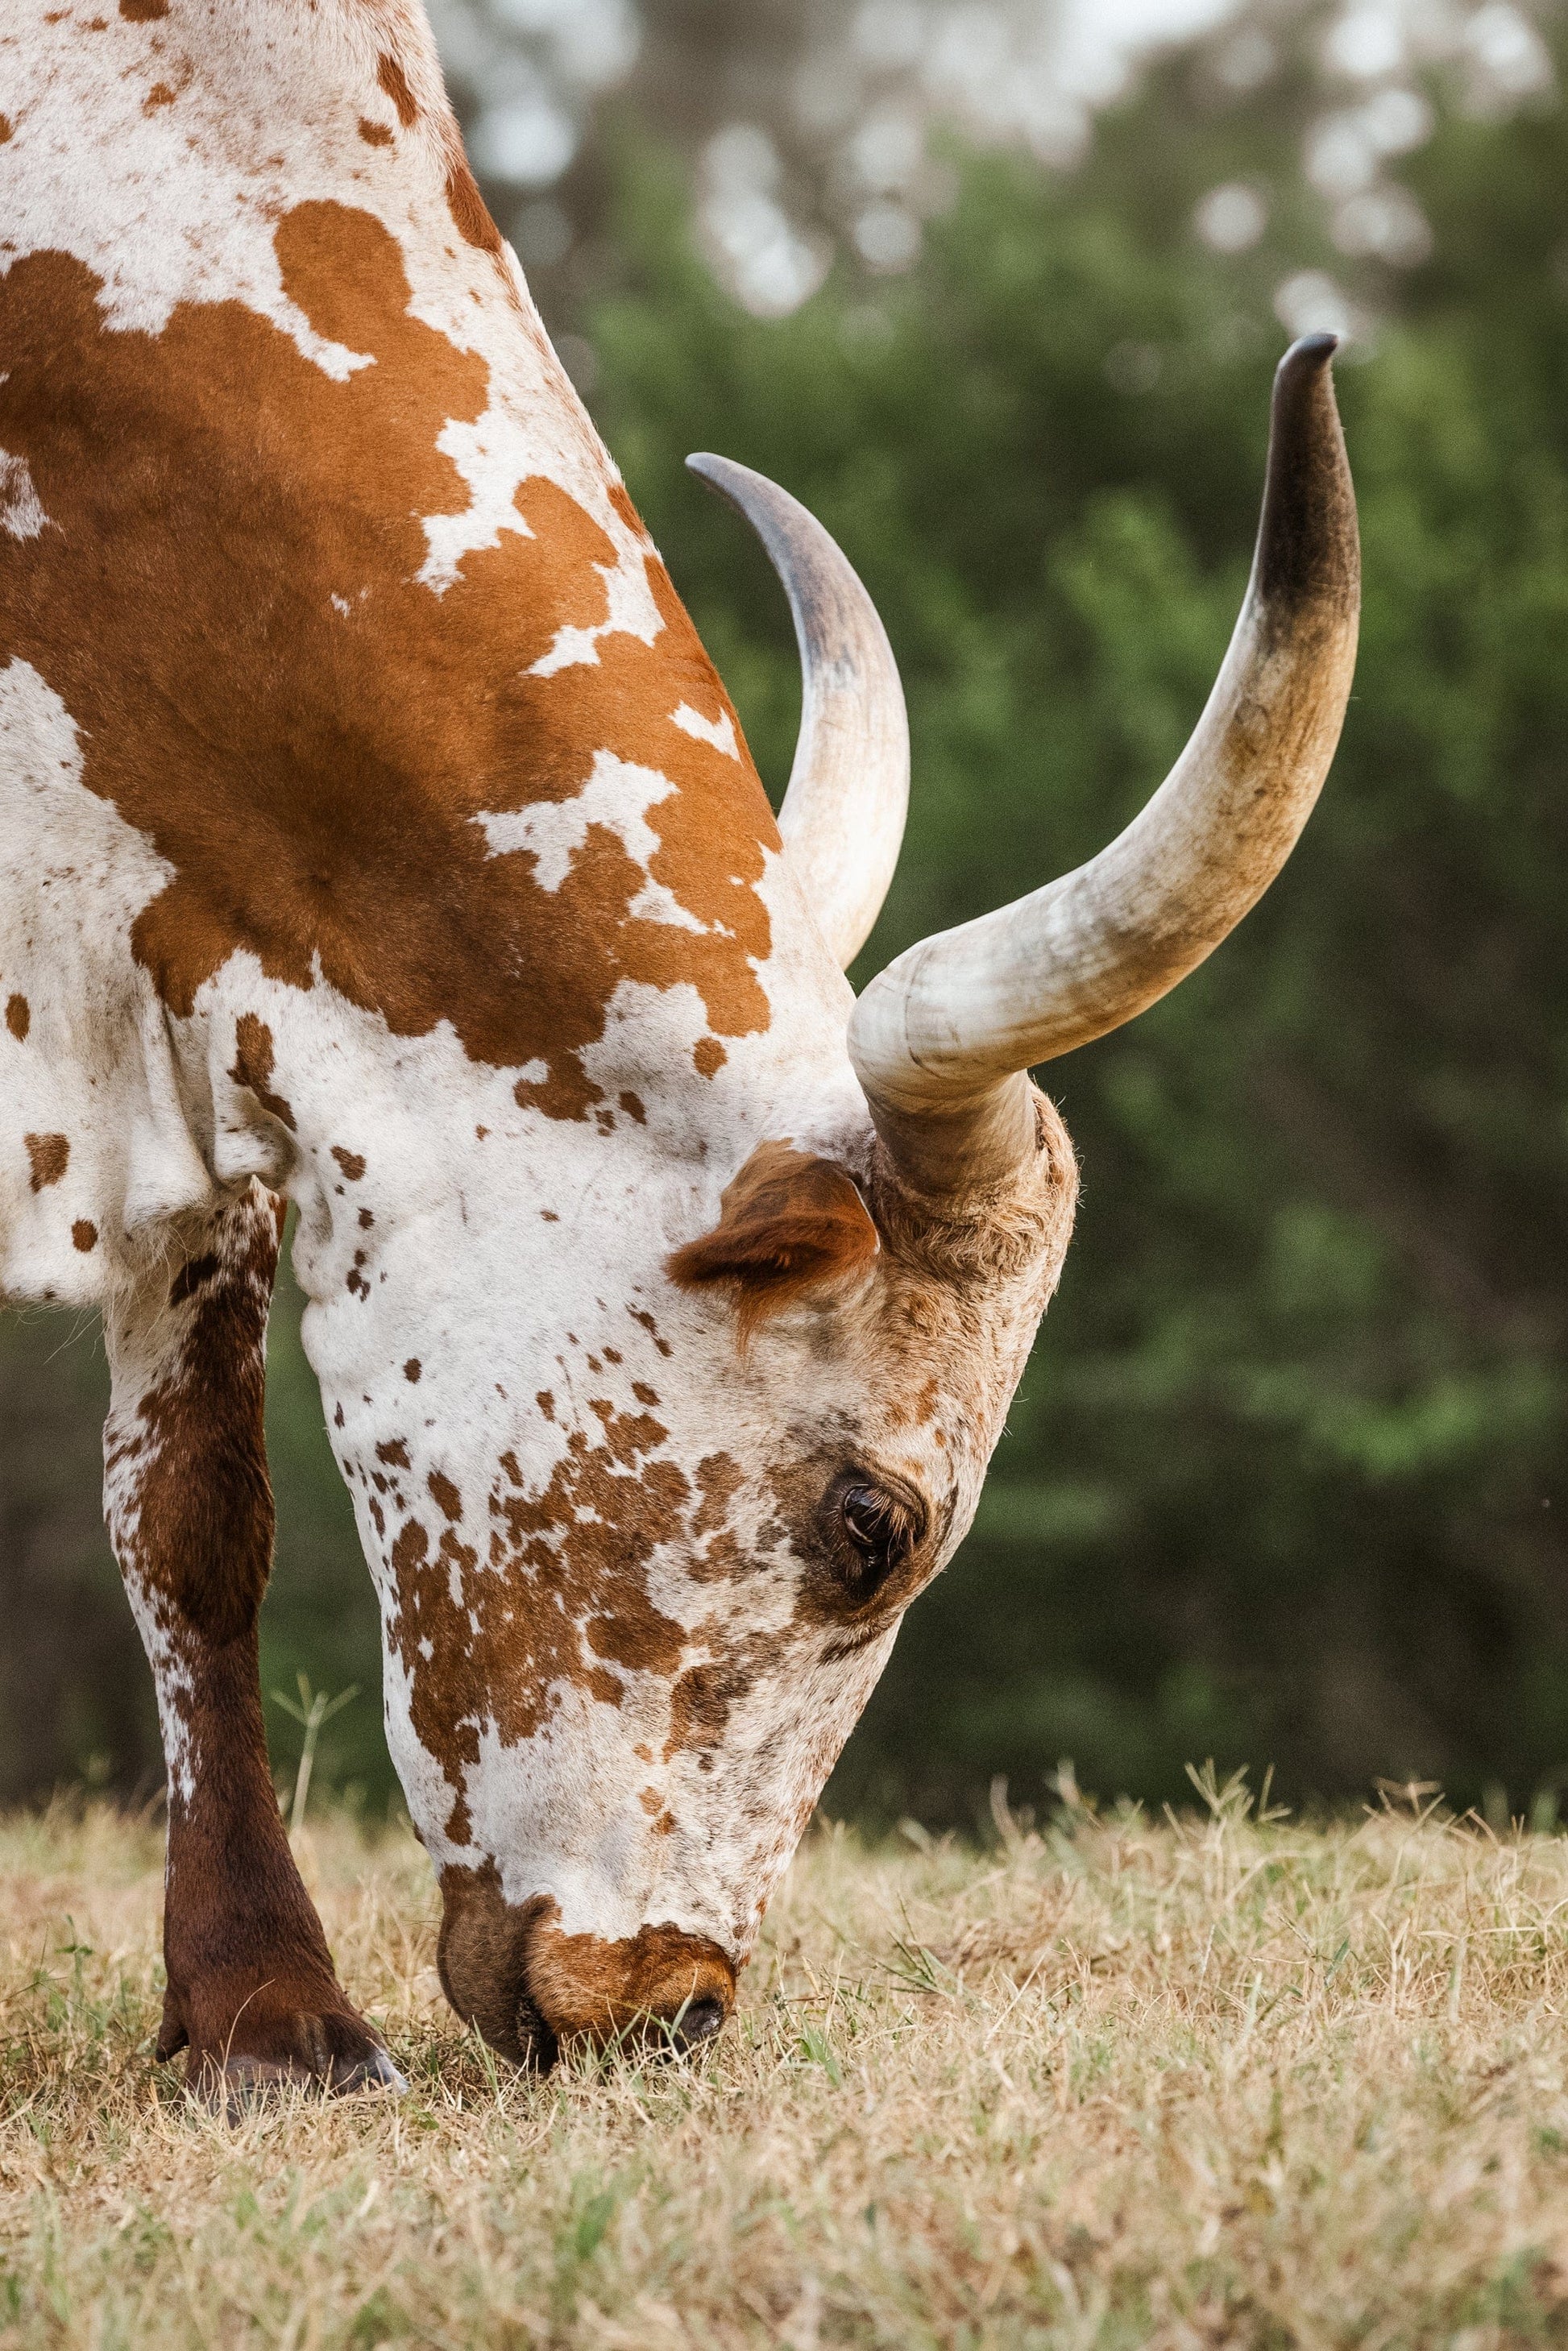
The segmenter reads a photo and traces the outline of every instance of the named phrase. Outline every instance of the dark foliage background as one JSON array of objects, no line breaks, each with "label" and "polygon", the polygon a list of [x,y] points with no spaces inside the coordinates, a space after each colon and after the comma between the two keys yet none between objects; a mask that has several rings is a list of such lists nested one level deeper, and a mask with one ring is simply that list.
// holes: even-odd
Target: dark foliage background
[{"label": "dark foliage background", "polygon": [[[1029,1801],[1067,1756],[1085,1786],[1171,1798],[1190,1758],[1273,1766],[1289,1795],[1341,1799],[1409,1775],[1547,1821],[1568,1778],[1563,1191],[1568,1134],[1568,121],[1547,78],[1500,95],[1436,54],[1384,77],[1431,108],[1431,131],[1378,171],[1397,234],[1360,243],[1301,156],[1384,82],[1338,88],[1323,57],[1337,8],[1255,7],[1148,70],[1071,171],[932,128],[928,151],[948,176],[909,267],[878,274],[846,242],[822,289],[787,317],[760,319],[734,300],[693,235],[693,152],[713,118],[664,98],[700,11],[651,8],[641,63],[550,199],[565,225],[538,275],[551,319],[738,704],[769,781],[787,774],[799,695],[779,592],[735,522],[682,473],[688,449],[720,448],[803,496],[851,552],[884,614],[909,689],[916,781],[905,859],[861,977],[920,933],[970,915],[1092,852],[1145,798],[1189,732],[1221,655],[1247,573],[1281,315],[1336,292],[1358,324],[1338,377],[1362,507],[1367,594],[1359,681],[1334,777],[1284,880],[1218,956],[1136,1027],[1050,1070],[1085,1166],[1080,1230],[968,1544],[918,1608],[829,1795],[830,1809],[967,1821],[996,1772]],[[78,1773],[153,1789],[160,1776],[146,1675],[97,1522],[97,1333],[13,1317],[0,1337],[0,1792],[16,1794]],[[275,1319],[270,1415],[281,1536],[266,1623],[267,1682],[362,1689],[327,1733],[322,1769],[386,1801],[373,1608],[286,1293]],[[714,15],[704,38],[761,106],[816,19],[785,8]],[[1224,251],[1194,226],[1217,186],[1253,192],[1258,232]],[[789,185],[833,187],[831,158],[780,133]],[[1251,81],[1226,65],[1248,29],[1265,34],[1272,63]],[[1568,65],[1553,13],[1520,22]],[[280,1765],[298,1734],[276,1717]]]}]

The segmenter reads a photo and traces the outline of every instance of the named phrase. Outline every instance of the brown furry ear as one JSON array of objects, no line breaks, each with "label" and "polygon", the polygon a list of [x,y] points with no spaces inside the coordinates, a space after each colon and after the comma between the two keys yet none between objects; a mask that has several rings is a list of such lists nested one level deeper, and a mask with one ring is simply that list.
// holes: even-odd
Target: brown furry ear
[{"label": "brown furry ear", "polygon": [[685,1288],[734,1282],[742,1335],[815,1286],[862,1270],[881,1248],[876,1228],[855,1185],[842,1166],[777,1141],[759,1144],[724,1192],[720,1221],[712,1230],[674,1252],[667,1262],[672,1279]]}]

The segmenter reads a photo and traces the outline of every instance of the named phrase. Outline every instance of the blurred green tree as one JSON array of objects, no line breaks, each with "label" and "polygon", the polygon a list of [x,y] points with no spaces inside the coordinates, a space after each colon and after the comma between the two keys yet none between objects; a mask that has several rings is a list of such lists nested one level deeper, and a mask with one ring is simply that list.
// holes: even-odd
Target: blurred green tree
[{"label": "blurred green tree", "polygon": [[[1367,610],[1356,698],[1326,798],[1283,882],[1215,961],[1134,1029],[1043,1073],[1080,1143],[1086,1179],[1079,1232],[970,1543],[912,1620],[830,1801],[960,1815],[990,1770],[1030,1791],[1064,1752],[1090,1784],[1177,1794],[1189,1756],[1274,1761],[1292,1791],[1339,1793],[1385,1771],[1528,1792],[1568,1764],[1568,1588],[1560,1518],[1567,1303],[1561,1245],[1568,1008],[1559,900],[1568,846],[1568,489],[1563,415],[1568,376],[1568,141],[1555,109],[1503,123],[1452,115],[1406,174],[1436,234],[1427,266],[1369,282],[1384,315],[1339,370],[1366,542]],[[916,276],[880,293],[838,285],[786,321],[742,319],[681,249],[676,189],[644,170],[623,225],[635,275],[593,318],[601,419],[775,779],[786,772],[797,689],[786,622],[760,562],[677,470],[685,448],[716,446],[787,482],[837,532],[879,601],[909,686],[916,784],[904,867],[863,967],[1091,854],[1139,805],[1184,741],[1218,663],[1243,585],[1260,486],[1280,279],[1337,263],[1321,214],[1283,207],[1246,253],[1218,254],[1194,228],[1207,192],[1236,172],[1235,112],[1191,107],[1186,59],[1103,126],[1087,166],[1052,181],[1009,159],[975,160]]]}]

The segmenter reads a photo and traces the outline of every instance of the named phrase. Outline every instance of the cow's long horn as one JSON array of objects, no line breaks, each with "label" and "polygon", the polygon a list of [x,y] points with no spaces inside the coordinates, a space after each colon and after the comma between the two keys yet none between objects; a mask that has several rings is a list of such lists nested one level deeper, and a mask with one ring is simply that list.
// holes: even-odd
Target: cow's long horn
[{"label": "cow's long horn", "polygon": [[925,941],[902,955],[862,994],[850,1028],[850,1050],[877,1125],[906,1179],[925,1191],[949,1191],[999,1178],[1033,1143],[1035,1127],[1024,1071],[1108,1032],[1156,1000],[1213,950],[1255,903],[1288,857],[1318,794],[1337,743],[1353,675],[1359,610],[1359,556],[1354,495],[1328,366],[1336,339],[1322,333],[1296,341],[1276,371],[1266,490],[1249,586],[1222,669],[1191,740],[1159,790],[1122,834],[1087,864],[999,911]]},{"label": "cow's long horn", "polygon": [[903,691],[889,642],[872,601],[841,549],[815,517],[789,494],[742,464],[701,453],[688,457],[686,465],[729,501],[754,528],[784,586],[792,612],[803,673],[801,715],[794,762],[779,820],[787,852],[824,937],[841,968],[852,963],[876,922],[896,866],[908,809],[909,745]]}]

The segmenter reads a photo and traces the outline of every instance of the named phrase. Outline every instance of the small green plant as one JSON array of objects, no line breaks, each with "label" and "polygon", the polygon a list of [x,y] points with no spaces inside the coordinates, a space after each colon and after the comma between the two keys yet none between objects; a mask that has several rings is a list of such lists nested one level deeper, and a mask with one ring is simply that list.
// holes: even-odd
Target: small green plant
[{"label": "small green plant", "polygon": [[302,1671],[298,1675],[298,1700],[276,1688],[270,1694],[274,1702],[302,1727],[304,1735],[290,1810],[289,1827],[291,1836],[298,1834],[304,1823],[319,1738],[323,1727],[360,1694],[356,1684],[329,1698],[324,1691],[313,1691],[308,1675]]}]

